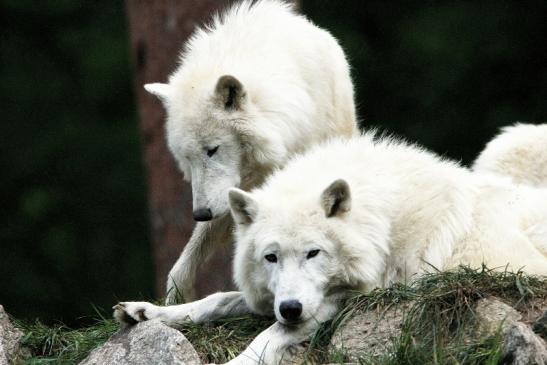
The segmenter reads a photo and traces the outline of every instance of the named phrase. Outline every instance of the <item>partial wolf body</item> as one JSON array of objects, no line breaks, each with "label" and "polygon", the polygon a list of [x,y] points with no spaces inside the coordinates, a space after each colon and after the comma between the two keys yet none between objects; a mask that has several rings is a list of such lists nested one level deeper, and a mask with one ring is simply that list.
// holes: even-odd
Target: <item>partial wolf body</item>
[{"label": "partial wolf body", "polygon": [[521,184],[526,184],[538,187],[543,187],[547,188],[547,124],[534,125],[530,124],[515,124],[517,125],[503,128],[498,136],[488,143],[486,147],[474,163],[473,171],[481,173],[486,173],[509,177],[514,183]]},{"label": "partial wolf body", "polygon": [[213,19],[211,24],[196,31],[186,45],[181,57],[180,65],[170,77],[168,84],[148,84],[144,87],[163,101],[167,111],[167,135],[168,145],[184,174],[185,179],[192,182],[194,220],[211,222],[198,223],[184,252],[171,271],[168,280],[168,301],[173,301],[178,288],[187,300],[194,296],[192,288],[196,269],[221,241],[230,241],[232,223],[226,198],[228,189],[234,186],[249,189],[258,186],[271,171],[284,165],[291,156],[331,136],[353,136],[357,131],[352,84],[345,55],[334,37],[295,12],[289,4],[274,0],[248,1],[240,3]]},{"label": "partial wolf body", "polygon": [[274,314],[277,322],[257,337],[242,354],[230,362],[234,364],[255,364],[260,360],[267,364],[277,364],[288,347],[304,340],[323,322],[331,318],[338,309],[338,301],[350,288],[366,292],[376,287],[384,287],[394,282],[404,282],[424,272],[437,269],[446,270],[461,264],[479,268],[483,263],[492,268],[522,270],[531,274],[547,275],[547,189],[512,185],[505,179],[473,173],[453,162],[441,158],[416,146],[388,138],[375,138],[373,133],[347,140],[336,139],[313,148],[303,155],[295,158],[282,170],[269,177],[263,186],[248,193],[238,189],[230,189],[229,200],[236,227],[237,242],[234,263],[235,281],[242,292],[218,293],[197,302],[168,307],[160,307],[140,302],[121,303],[115,307],[115,316],[121,321],[137,321],[156,317],[171,325],[187,320],[199,322],[250,311],[263,314]]}]

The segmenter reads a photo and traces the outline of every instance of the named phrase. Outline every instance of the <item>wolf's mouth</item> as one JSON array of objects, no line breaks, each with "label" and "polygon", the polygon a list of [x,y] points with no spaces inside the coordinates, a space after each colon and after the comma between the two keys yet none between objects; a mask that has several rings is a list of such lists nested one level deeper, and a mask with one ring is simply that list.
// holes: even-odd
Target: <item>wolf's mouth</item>
[{"label": "wolf's mouth", "polygon": [[302,316],[297,319],[292,321],[290,321],[284,318],[280,319],[276,318],[278,322],[285,326],[289,328],[298,327],[310,321],[313,321],[315,317],[314,316],[310,317],[304,317]]},{"label": "wolf's mouth", "polygon": [[304,319],[298,319],[300,320],[292,321],[286,321],[288,320],[279,321],[282,325],[287,327],[290,328],[298,327],[304,323],[308,321]]}]

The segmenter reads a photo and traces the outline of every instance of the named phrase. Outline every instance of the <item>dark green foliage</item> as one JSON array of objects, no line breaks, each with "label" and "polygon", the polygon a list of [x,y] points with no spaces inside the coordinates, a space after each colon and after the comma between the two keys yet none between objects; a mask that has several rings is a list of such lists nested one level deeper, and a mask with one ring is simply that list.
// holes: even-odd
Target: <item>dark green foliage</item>
[{"label": "dark green foliage", "polygon": [[547,2],[543,1],[350,1],[302,0],[302,11],[319,24],[329,29],[340,41],[347,53],[352,66],[359,110],[363,125],[376,125],[417,141],[438,152],[466,162],[472,161],[487,140],[492,138],[498,127],[519,121],[542,123],[547,121],[547,51],[545,44],[547,36]]},{"label": "dark green foliage", "polygon": [[118,1],[31,1],[11,0],[0,3],[1,65],[1,80],[0,87],[2,111],[0,158],[2,175],[0,190],[2,205],[0,211],[0,301],[12,315],[30,319],[38,317],[48,322],[56,318],[72,324],[79,318],[93,313],[92,303],[108,309],[120,298],[139,298],[142,294],[151,296],[153,270],[151,264],[142,166],[134,101],[131,92],[131,71],[128,56],[128,41],[125,26],[123,3]]}]

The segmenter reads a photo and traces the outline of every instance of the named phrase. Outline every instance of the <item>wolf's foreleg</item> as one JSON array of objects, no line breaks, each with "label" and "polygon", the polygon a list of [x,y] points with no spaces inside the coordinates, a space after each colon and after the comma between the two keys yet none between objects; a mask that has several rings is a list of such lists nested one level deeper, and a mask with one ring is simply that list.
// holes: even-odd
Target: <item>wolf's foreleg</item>
[{"label": "wolf's foreleg", "polygon": [[280,363],[284,360],[291,360],[290,355],[288,350],[293,346],[297,345],[309,339],[312,334],[319,328],[322,323],[332,318],[337,312],[339,308],[339,301],[333,298],[325,301],[320,308],[315,318],[309,320],[303,323],[288,326],[277,322],[259,334],[243,352],[235,358],[227,363],[229,365],[254,365],[259,364],[272,365],[276,365]]},{"label": "wolf's foreleg", "polygon": [[190,239],[179,258],[174,265],[169,274],[167,280],[166,304],[173,304],[192,301],[196,298],[194,287],[196,274],[198,269],[214,251],[214,249],[227,240],[231,240],[231,234],[232,220],[229,214],[209,222],[201,222],[197,223]]},{"label": "wolf's foreleg", "polygon": [[194,302],[169,306],[159,306],[146,302],[121,302],[114,306],[114,316],[121,324],[132,324],[143,321],[158,318],[164,323],[172,327],[188,322],[201,323],[226,317],[242,315],[251,311],[245,301],[243,294],[240,292],[221,292],[210,295],[203,299]]}]

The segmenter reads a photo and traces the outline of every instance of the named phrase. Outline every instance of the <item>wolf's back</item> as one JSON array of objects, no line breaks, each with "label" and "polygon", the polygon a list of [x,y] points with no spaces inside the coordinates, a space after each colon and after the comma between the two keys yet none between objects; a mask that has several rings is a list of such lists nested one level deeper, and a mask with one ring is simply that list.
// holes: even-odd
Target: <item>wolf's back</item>
[{"label": "wolf's back", "polygon": [[475,161],[472,169],[476,172],[493,174],[508,177],[515,183],[547,188],[547,124],[531,125],[533,124],[517,124],[502,129],[500,134],[488,143],[486,147]]}]

